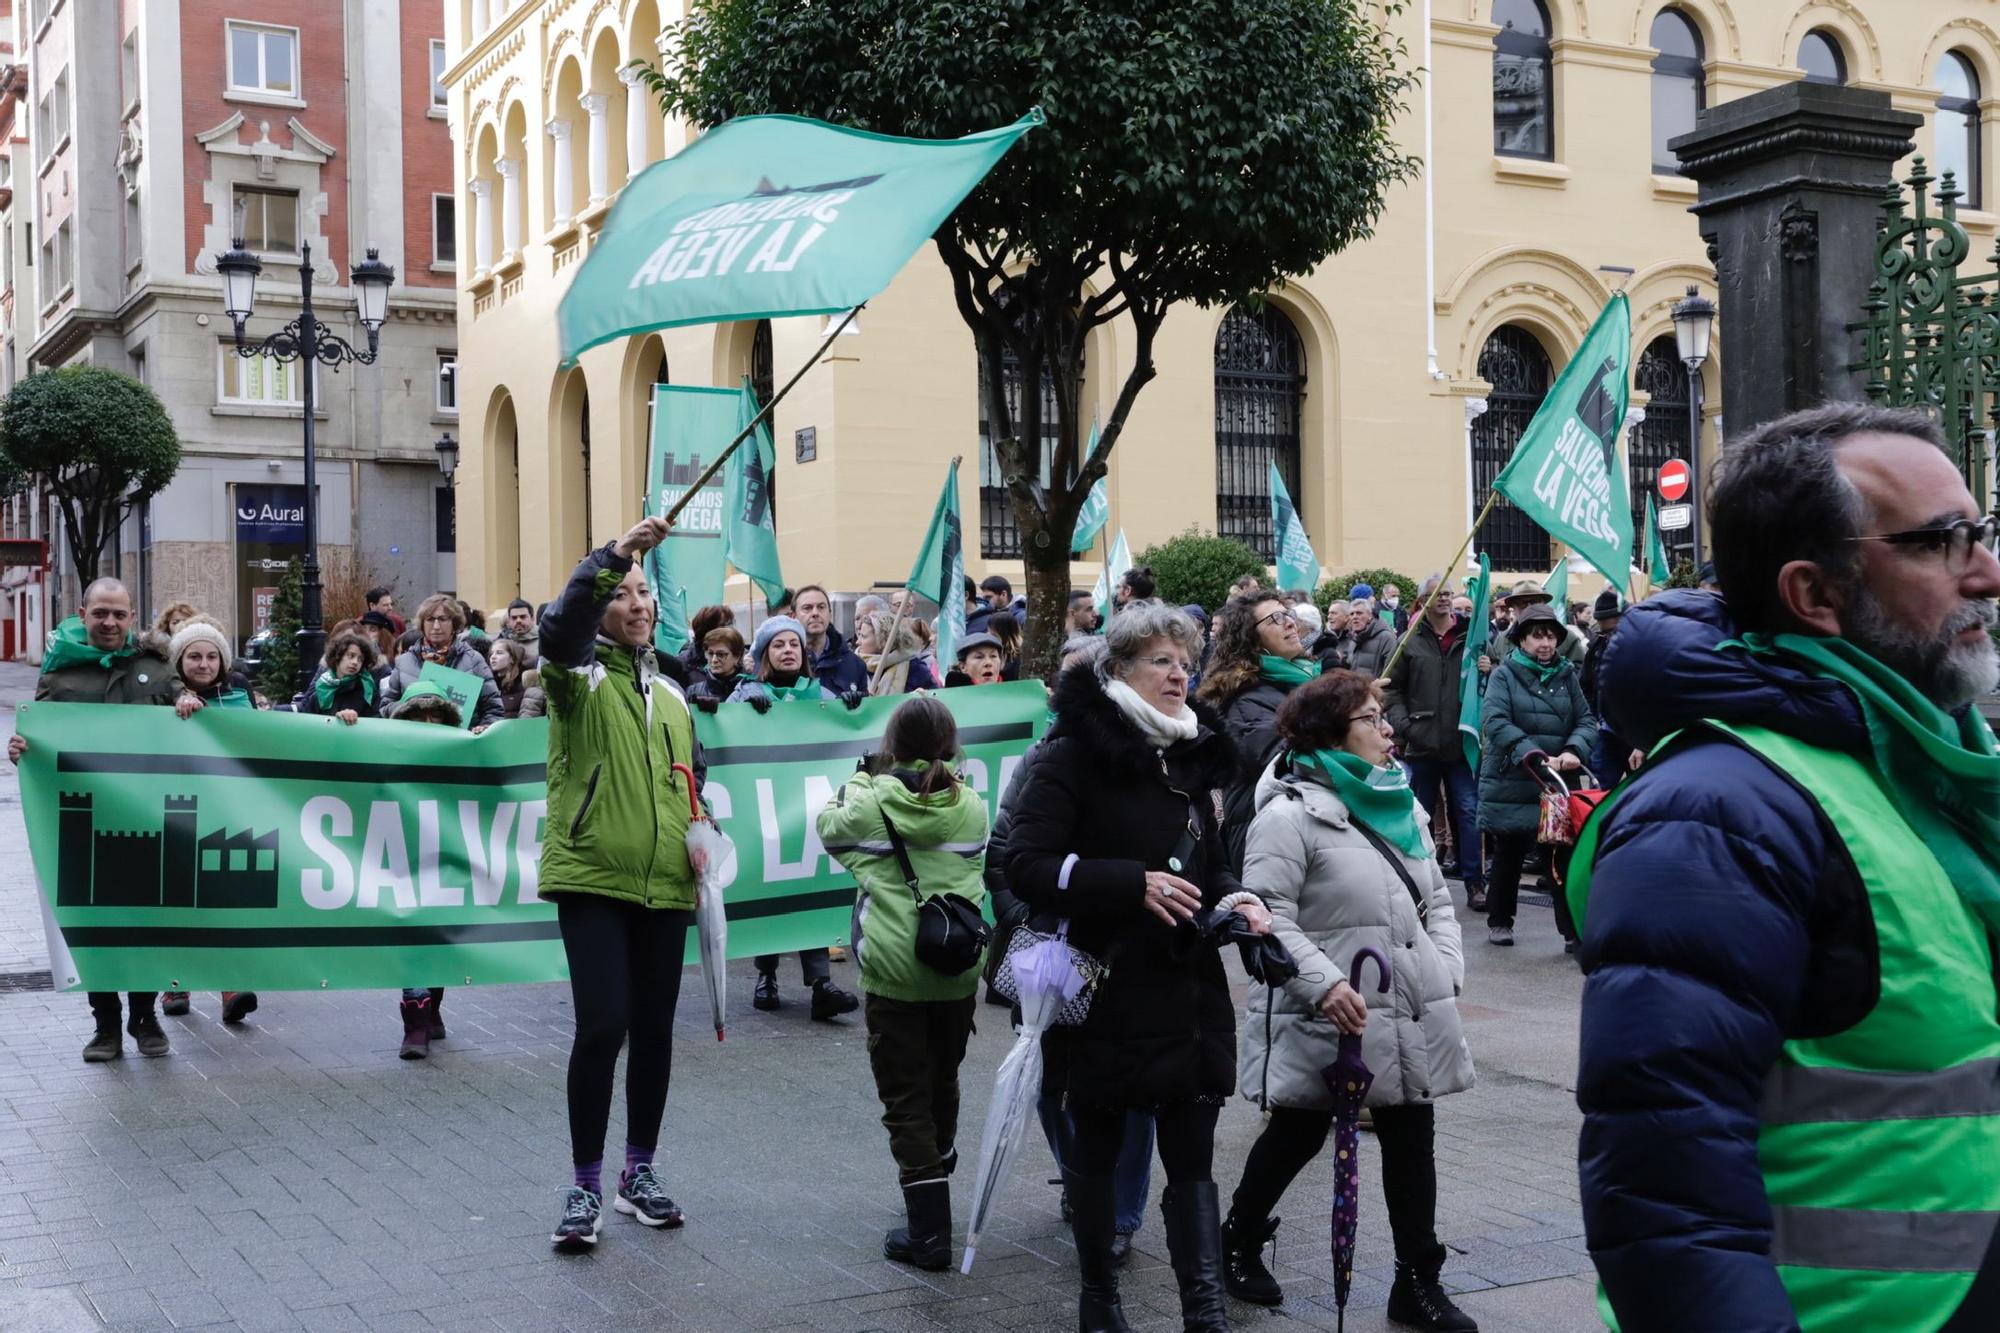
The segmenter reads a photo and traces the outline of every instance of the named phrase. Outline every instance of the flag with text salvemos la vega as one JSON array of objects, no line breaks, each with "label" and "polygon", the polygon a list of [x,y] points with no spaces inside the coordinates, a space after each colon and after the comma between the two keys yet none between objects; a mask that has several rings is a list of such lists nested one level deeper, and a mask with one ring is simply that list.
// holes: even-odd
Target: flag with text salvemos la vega
[{"label": "flag with text salvemos la vega", "polygon": [[742,116],[708,131],[670,159],[652,165],[626,186],[558,309],[561,354],[565,366],[599,343],[641,331],[690,324],[780,316],[843,313],[879,293],[1020,136],[1044,121],[1038,108],[1011,125],[945,141],[879,135],[795,116]]},{"label": "flag with text salvemos la vega", "polygon": [[1575,355],[1555,381],[1494,487],[1552,536],[1580,554],[1622,594],[1627,592],[1633,537],[1628,485],[1618,446],[1629,400],[1630,314],[1626,295],[1615,293]]}]

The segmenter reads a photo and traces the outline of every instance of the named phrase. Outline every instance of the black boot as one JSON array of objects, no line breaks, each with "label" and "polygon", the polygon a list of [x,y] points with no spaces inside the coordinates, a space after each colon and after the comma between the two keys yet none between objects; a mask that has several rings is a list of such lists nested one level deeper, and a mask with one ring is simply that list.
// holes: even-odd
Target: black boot
[{"label": "black boot", "polygon": [[1131,1333],[1120,1300],[1116,1267],[1111,1248],[1116,1220],[1112,1177],[1086,1177],[1065,1172],[1064,1182],[1080,1269],[1079,1333]]},{"label": "black boot", "polygon": [[1223,1224],[1222,1239],[1224,1254],[1224,1282],[1229,1295],[1244,1301],[1263,1306],[1276,1306],[1282,1303],[1282,1288],[1262,1261],[1262,1249],[1272,1241],[1279,1223],[1277,1217],[1251,1223],[1240,1221],[1233,1211]]},{"label": "black boot", "polygon": [[446,1040],[447,1032],[441,1017],[441,1007],[444,991],[443,987],[431,987],[429,991],[431,1005],[429,1039],[433,1041]]},{"label": "black boot", "polygon": [[951,1263],[952,1215],[948,1180],[941,1178],[903,1185],[907,1224],[887,1233],[883,1246],[884,1257],[894,1262],[905,1263],[926,1271],[938,1272],[948,1269]]},{"label": "black boot", "polygon": [[1477,1333],[1477,1323],[1453,1304],[1440,1285],[1439,1276],[1447,1253],[1443,1245],[1436,1245],[1415,1264],[1396,1261],[1394,1281],[1388,1298],[1387,1317],[1392,1321],[1434,1333]]},{"label": "black boot", "polygon": [[1162,1196],[1162,1209],[1171,1263],[1179,1282],[1184,1333],[1225,1333],[1230,1327],[1223,1299],[1222,1256],[1218,1186],[1212,1181],[1169,1185]]}]

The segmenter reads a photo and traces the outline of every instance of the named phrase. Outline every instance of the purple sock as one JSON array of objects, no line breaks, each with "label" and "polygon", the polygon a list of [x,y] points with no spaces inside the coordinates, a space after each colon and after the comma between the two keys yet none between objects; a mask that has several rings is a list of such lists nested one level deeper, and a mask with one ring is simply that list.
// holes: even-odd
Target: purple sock
[{"label": "purple sock", "polygon": [[639,1166],[652,1164],[655,1152],[654,1148],[640,1148],[628,1143],[625,1148],[626,1162],[621,1181],[628,1180],[635,1169]]},{"label": "purple sock", "polygon": [[587,1164],[582,1164],[574,1166],[575,1184],[601,1197],[602,1191],[601,1175],[603,1163],[601,1159]]}]

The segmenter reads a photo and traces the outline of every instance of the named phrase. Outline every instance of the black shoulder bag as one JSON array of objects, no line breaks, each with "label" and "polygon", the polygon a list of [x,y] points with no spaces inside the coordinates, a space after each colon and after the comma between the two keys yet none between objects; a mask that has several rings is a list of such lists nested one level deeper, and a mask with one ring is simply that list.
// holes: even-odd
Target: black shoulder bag
[{"label": "black shoulder bag", "polygon": [[958,977],[978,966],[992,934],[978,907],[962,895],[944,892],[924,896],[901,834],[884,811],[882,817],[899,870],[918,907],[915,952],[919,961],[944,976]]}]

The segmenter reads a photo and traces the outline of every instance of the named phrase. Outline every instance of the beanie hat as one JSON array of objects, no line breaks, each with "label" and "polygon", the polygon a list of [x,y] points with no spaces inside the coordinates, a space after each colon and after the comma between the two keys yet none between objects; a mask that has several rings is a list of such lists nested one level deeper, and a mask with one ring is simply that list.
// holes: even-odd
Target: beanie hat
[{"label": "beanie hat", "polygon": [[1350,588],[1347,596],[1349,601],[1361,599],[1374,599],[1375,591],[1371,585],[1364,583],[1356,583]]},{"label": "beanie hat", "polygon": [[1210,626],[1210,616],[1206,609],[1197,603],[1184,605],[1181,610],[1205,630]]},{"label": "beanie hat", "polygon": [[1593,610],[1594,618],[1601,620],[1607,617],[1621,617],[1624,606],[1615,589],[1607,587],[1596,598]]},{"label": "beanie hat", "polygon": [[196,617],[184,622],[169,642],[168,661],[177,672],[181,654],[190,646],[198,642],[211,644],[218,649],[222,663],[222,672],[226,676],[233,666],[233,653],[227,637],[213,621],[205,617]]},{"label": "beanie hat", "polygon": [[780,615],[766,618],[758,627],[753,641],[751,659],[753,663],[759,665],[763,663],[766,650],[778,633],[789,631],[798,636],[802,649],[808,642],[808,636],[802,624],[793,617]]}]

